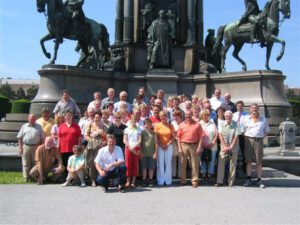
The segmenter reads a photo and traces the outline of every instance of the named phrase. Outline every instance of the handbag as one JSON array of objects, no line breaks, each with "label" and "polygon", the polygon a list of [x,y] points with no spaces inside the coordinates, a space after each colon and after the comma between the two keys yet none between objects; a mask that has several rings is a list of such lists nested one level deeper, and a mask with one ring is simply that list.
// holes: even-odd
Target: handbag
[{"label": "handbag", "polygon": [[202,161],[207,163],[211,162],[212,156],[212,154],[211,149],[205,148],[204,149],[202,153],[201,158]]}]

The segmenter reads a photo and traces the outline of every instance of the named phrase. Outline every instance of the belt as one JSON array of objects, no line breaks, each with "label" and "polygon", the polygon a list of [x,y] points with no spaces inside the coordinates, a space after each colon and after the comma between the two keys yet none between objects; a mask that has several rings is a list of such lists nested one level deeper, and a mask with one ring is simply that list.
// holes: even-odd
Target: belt
[{"label": "belt", "polygon": [[184,144],[190,144],[188,145],[193,144],[198,144],[200,142],[180,142]]},{"label": "belt", "polygon": [[39,144],[28,144],[24,143],[24,145],[29,146],[35,146]]},{"label": "belt", "polygon": [[244,136],[251,139],[252,139],[256,141],[263,140],[263,138],[259,137],[254,137]]}]

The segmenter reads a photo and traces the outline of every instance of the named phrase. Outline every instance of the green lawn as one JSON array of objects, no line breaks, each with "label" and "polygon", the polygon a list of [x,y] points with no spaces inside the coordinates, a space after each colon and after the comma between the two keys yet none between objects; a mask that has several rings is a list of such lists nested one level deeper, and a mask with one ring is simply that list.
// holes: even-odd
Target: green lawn
[{"label": "green lawn", "polygon": [[23,180],[22,173],[20,172],[6,172],[0,171],[0,184],[24,184],[33,183],[31,182],[26,182]]}]

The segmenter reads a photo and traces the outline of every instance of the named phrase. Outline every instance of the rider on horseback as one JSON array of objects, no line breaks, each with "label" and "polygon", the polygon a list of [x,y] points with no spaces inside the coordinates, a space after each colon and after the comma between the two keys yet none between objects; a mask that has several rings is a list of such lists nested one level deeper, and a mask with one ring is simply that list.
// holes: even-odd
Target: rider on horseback
[{"label": "rider on horseback", "polygon": [[257,3],[257,0],[243,0],[245,1],[246,11],[240,20],[238,26],[239,26],[248,22],[250,22],[253,26],[251,30],[250,40],[252,44],[253,43],[258,40],[255,39],[255,37],[256,33],[258,24],[258,20],[255,19],[253,20],[250,19],[250,16],[257,16],[260,12],[259,7]]},{"label": "rider on horseback", "polygon": [[72,21],[73,29],[77,37],[77,38],[81,39],[86,37],[89,35],[87,35],[90,31],[90,25],[86,22],[85,18],[86,18],[82,8],[83,3],[84,5],[84,0],[66,0],[64,3],[64,5],[66,10],[67,18],[70,18]]}]

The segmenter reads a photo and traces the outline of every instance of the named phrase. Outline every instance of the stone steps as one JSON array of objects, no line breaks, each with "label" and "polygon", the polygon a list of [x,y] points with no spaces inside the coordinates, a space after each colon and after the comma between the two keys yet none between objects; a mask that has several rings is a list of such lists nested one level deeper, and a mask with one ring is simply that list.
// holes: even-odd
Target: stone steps
[{"label": "stone steps", "polygon": [[28,114],[20,113],[21,114],[13,113],[9,113],[7,114],[6,115],[5,120],[4,122],[0,122],[0,141],[3,142],[17,142],[17,137],[16,137],[22,125],[27,122]]},{"label": "stone steps", "polygon": [[28,115],[30,114],[24,113],[8,113],[10,114],[6,114],[5,121],[7,122],[11,121],[12,122],[23,122],[27,121]]},{"label": "stone steps", "polygon": [[0,131],[0,141],[7,142],[17,142],[17,137],[18,131]]},{"label": "stone steps", "polygon": [[0,132],[3,131],[19,131],[21,127],[24,123],[25,122],[9,122],[5,121],[7,122],[1,122],[0,125]]}]

